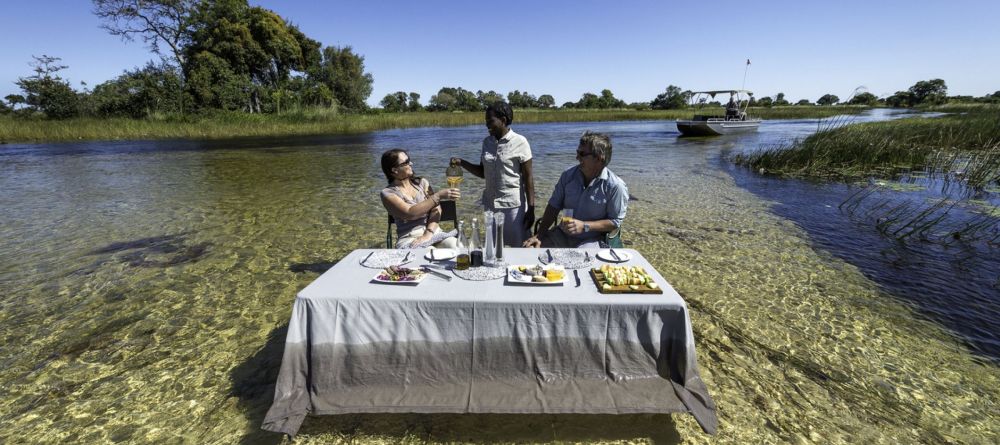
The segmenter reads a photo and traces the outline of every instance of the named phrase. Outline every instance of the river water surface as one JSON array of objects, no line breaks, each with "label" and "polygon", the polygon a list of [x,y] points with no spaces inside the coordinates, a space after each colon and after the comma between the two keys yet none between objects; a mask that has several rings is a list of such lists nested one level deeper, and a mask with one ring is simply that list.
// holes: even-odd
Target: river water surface
[{"label": "river water surface", "polygon": [[[352,136],[211,141],[99,142],[3,146],[0,155],[0,442],[271,443],[283,438],[258,430],[271,398],[294,294],[353,249],[383,246],[386,216],[376,197],[385,180],[377,164],[380,153],[389,148],[409,148],[417,172],[441,187],[449,156],[477,159],[484,126],[395,130]],[[810,134],[820,127],[815,120],[765,122],[757,134],[703,139],[680,139],[671,121],[514,125],[532,144],[539,202],[545,202],[560,172],[573,164],[577,138],[586,130],[611,133],[615,149],[610,168],[627,182],[632,195],[624,235],[628,247],[639,249],[685,298],[691,309],[701,372],[719,407],[720,428],[716,437],[705,436],[690,416],[349,415],[308,418],[295,442],[461,442],[854,443],[997,443],[1000,439],[999,255],[987,246],[937,249],[887,243],[870,226],[837,210],[852,186],[769,179],[733,166],[724,159],[731,153]],[[459,212],[471,217],[482,182],[467,178]],[[866,121],[892,117],[883,113],[857,118]]]}]

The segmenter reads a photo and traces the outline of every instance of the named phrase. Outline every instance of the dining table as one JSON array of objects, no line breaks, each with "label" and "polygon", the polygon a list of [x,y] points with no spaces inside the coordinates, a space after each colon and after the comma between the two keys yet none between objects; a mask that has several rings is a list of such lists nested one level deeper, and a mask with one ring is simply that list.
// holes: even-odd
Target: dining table
[{"label": "dining table", "polygon": [[[355,413],[440,413],[593,414],[690,413],[706,433],[714,434],[717,424],[716,406],[698,371],[690,311],[682,297],[639,251],[616,248],[612,257],[606,249],[583,250],[586,260],[566,269],[562,282],[526,283],[513,279],[505,267],[497,279],[469,279],[468,272],[455,270],[455,258],[425,249],[397,251],[386,249],[355,249],[296,294],[291,313],[273,401],[261,428],[294,436],[307,416]],[[656,284],[640,289],[659,289],[662,293],[605,293],[590,271],[603,265],[640,266]],[[534,266],[576,253],[554,249],[504,248],[502,266]],[[386,258],[409,268],[427,267],[435,272],[415,282],[399,283],[381,279]]]}]

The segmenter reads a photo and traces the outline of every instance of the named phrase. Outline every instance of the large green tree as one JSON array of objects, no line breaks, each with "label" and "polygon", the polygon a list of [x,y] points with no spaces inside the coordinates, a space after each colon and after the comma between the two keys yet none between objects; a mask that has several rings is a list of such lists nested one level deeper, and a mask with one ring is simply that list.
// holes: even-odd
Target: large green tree
[{"label": "large green tree", "polygon": [[381,100],[380,104],[385,111],[392,112],[401,112],[407,110],[407,102],[408,96],[406,92],[402,91],[398,91],[394,93],[388,94]]},{"label": "large green tree", "polygon": [[930,79],[932,80],[919,81],[909,88],[908,92],[912,94],[914,105],[937,105],[945,102],[947,98],[947,87],[944,80],[940,79]]},{"label": "large green tree", "polygon": [[344,47],[325,47],[322,52],[322,59],[317,68],[310,71],[312,77],[328,86],[341,106],[353,110],[362,110],[367,108],[366,101],[373,91],[373,75],[365,72],[364,63],[364,57],[353,52],[350,46]]},{"label": "large green tree", "polygon": [[233,109],[233,96],[242,94],[244,104],[238,107],[253,112],[262,112],[261,100],[275,96],[270,91],[286,89],[292,72],[304,72],[318,65],[320,43],[309,38],[272,11],[259,7],[250,7],[245,0],[217,0],[200,4],[192,18],[191,39],[185,50],[187,61],[186,72],[192,93],[201,105]]},{"label": "large green tree", "polygon": [[870,106],[874,105],[878,102],[878,98],[873,94],[869,92],[863,92],[853,96],[848,102],[849,104],[854,105],[866,105]]},{"label": "large green tree", "polygon": [[483,106],[475,94],[460,87],[442,87],[438,93],[432,96],[427,107],[428,111],[483,111]]}]

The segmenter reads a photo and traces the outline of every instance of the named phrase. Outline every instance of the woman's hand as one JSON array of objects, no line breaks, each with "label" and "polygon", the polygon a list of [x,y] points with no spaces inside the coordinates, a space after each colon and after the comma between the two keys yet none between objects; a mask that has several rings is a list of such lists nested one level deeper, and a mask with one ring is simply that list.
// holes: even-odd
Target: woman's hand
[{"label": "woman's hand", "polygon": [[432,230],[425,230],[423,234],[416,238],[411,244],[413,246],[419,245],[428,241],[433,237],[434,233]]},{"label": "woman's hand", "polygon": [[522,243],[522,246],[526,248],[538,248],[542,246],[542,243],[537,235],[529,238]]},{"label": "woman's hand", "polygon": [[438,201],[449,200],[456,200],[460,198],[461,194],[459,189],[455,188],[447,188],[439,191],[434,194],[437,198]]}]

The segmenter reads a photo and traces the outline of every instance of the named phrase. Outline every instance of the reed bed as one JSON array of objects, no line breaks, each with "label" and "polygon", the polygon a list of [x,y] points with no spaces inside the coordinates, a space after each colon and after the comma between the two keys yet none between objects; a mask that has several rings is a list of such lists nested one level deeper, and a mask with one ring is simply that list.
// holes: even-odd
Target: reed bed
[{"label": "reed bed", "polygon": [[[483,115],[479,112],[430,112],[345,114],[323,109],[305,109],[270,115],[238,113],[214,113],[203,115],[185,115],[157,116],[147,119],[99,118],[79,118],[67,120],[47,120],[0,116],[0,142],[26,142],[92,140],[123,140],[189,138],[209,139],[239,137],[339,134],[359,133],[396,128],[478,125],[483,123]],[[557,110],[516,110],[516,122],[524,123],[614,121],[631,120],[668,120],[691,118],[695,113],[694,109],[671,110],[590,110],[561,109]],[[817,118],[861,112],[863,107],[801,107],[776,107],[769,109],[751,109],[750,114],[767,118]],[[723,114],[722,107],[698,110],[704,114]]]},{"label": "reed bed", "polygon": [[[911,118],[895,121],[847,125],[847,119],[837,119],[828,123],[826,128],[808,138],[765,148],[752,153],[733,156],[733,161],[761,172],[783,176],[843,180],[867,179],[867,184],[843,202],[839,207],[850,214],[872,220],[883,235],[899,240],[914,239],[949,244],[982,240],[992,246],[1000,242],[1000,214],[990,203],[1000,185],[1000,114],[996,107],[964,107],[963,113],[931,118]],[[909,184],[920,184],[920,194],[913,196],[892,192],[897,188],[875,178],[890,179]]]}]

